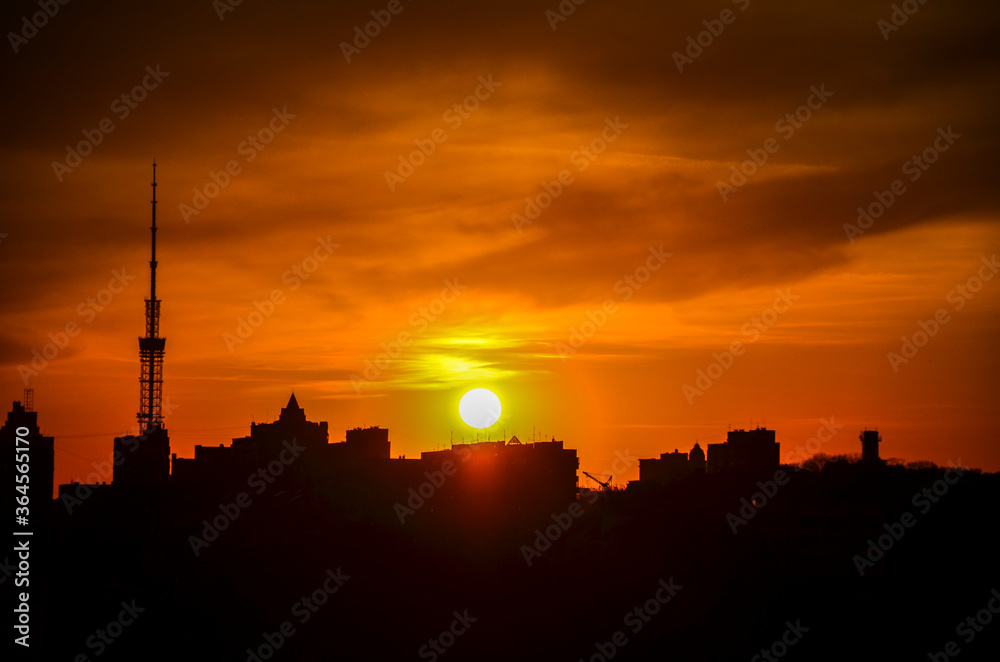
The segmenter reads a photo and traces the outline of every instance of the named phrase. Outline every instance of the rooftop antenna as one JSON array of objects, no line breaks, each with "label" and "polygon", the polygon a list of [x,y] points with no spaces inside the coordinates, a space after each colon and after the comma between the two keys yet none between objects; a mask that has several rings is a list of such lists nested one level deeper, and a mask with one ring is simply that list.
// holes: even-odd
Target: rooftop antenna
[{"label": "rooftop antenna", "polygon": [[159,336],[160,301],[156,296],[156,229],[156,166],[155,158],[153,164],[151,234],[150,285],[150,295],[145,301],[146,323],[146,336],[139,339],[141,368],[140,385],[140,410],[137,416],[140,432],[155,427],[162,427],[163,418],[162,411],[162,372],[165,349],[165,339]]},{"label": "rooftop antenna", "polygon": [[28,387],[24,389],[24,400],[25,402],[24,407],[25,411],[29,412],[34,411],[34,406],[33,401],[34,391],[33,387]]}]

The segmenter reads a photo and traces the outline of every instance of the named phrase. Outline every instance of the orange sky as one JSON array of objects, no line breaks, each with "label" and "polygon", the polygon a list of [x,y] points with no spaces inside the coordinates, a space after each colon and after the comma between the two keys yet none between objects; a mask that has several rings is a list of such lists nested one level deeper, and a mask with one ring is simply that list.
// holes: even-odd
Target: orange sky
[{"label": "orange sky", "polygon": [[[1000,247],[995,158],[998,140],[996,5],[927,3],[885,40],[877,21],[890,19],[891,3],[839,2],[601,3],[580,5],[553,30],[546,15],[558,2],[514,2],[488,6],[409,2],[348,63],[341,45],[387,4],[242,3],[220,19],[209,1],[150,10],[124,3],[65,5],[34,36],[2,56],[4,78],[0,270],[3,276],[0,345],[4,402],[22,398],[24,366],[70,321],[81,329],[31,381],[43,431],[57,438],[56,482],[85,477],[110,454],[113,436],[135,428],[144,297],[148,294],[150,162],[158,160],[160,293],[172,451],[191,457],[195,444],[223,444],[277,413],[293,389],[311,420],[329,420],[334,441],[356,424],[389,427],[393,453],[413,455],[475,434],[457,416],[457,401],[469,387],[492,387],[506,408],[490,435],[554,435],[579,450],[582,470],[608,475],[618,454],[643,457],[723,439],[728,425],[776,428],[784,461],[830,419],[843,426],[821,449],[826,453],[859,452],[859,429],[877,425],[884,455],[1000,469],[997,393],[1000,282],[974,282]],[[905,364],[887,358],[941,308],[949,319]],[[676,52],[682,52],[728,8],[730,23],[678,72]],[[243,343],[225,340],[272,293],[280,302]],[[412,342],[356,389],[352,382],[403,331]],[[844,231],[877,194],[889,207],[859,236]],[[115,269],[135,277],[97,311],[86,303],[110,285]],[[16,31],[37,6],[22,1],[6,12],[5,31]],[[68,172],[66,148],[101,141]],[[733,342],[744,343],[726,370],[711,365]],[[700,370],[716,372],[710,387],[692,395]],[[625,471],[615,481],[637,478],[635,462]],[[735,166],[751,175],[730,181]]]}]

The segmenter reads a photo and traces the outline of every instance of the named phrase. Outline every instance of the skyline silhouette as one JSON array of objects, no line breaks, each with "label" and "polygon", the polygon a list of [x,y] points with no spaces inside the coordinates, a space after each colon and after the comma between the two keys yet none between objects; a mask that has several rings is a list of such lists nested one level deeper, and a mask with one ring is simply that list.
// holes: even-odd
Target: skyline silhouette
[{"label": "skyline silhouette", "polygon": [[[196,659],[314,659],[325,652],[382,659],[661,659],[666,650],[688,659],[730,659],[769,651],[776,659],[794,649],[807,659],[842,659],[850,650],[866,647],[864,656],[936,654],[960,649],[966,659],[993,659],[1000,640],[988,627],[994,601],[987,588],[999,580],[990,542],[995,528],[985,523],[1000,503],[999,476],[963,466],[902,465],[880,460],[869,447],[864,462],[818,454],[800,466],[773,463],[772,430],[734,430],[692,468],[677,470],[679,455],[641,461],[643,475],[624,489],[577,487],[577,453],[557,441],[456,443],[451,449],[424,452],[419,459],[393,458],[387,429],[355,428],[347,431],[345,442],[328,443],[327,424],[309,421],[293,394],[276,422],[252,424],[249,436],[233,439],[231,446],[198,447],[193,459],[176,458],[169,478],[152,475],[137,483],[134,471],[117,473],[138,456],[126,448],[108,485],[60,485],[60,499],[32,506],[33,659],[172,659],[185,652]],[[35,417],[17,401],[1,433],[4,477],[13,475],[14,426],[28,433],[33,454],[42,449]],[[56,606],[86,594],[91,608],[85,615]],[[44,454],[31,455],[32,478],[46,473]],[[885,634],[921,624],[919,632],[902,639]],[[651,472],[645,463],[668,462],[677,471]],[[879,618],[857,619],[857,609],[864,608]],[[926,582],[935,573],[947,574],[948,582]],[[723,624],[728,637],[710,637]],[[872,435],[858,434],[859,449]]]}]

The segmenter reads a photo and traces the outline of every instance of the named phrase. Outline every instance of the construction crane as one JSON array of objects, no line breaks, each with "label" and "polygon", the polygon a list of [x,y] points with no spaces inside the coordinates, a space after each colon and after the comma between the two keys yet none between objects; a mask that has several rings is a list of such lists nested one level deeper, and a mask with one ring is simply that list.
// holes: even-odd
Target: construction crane
[{"label": "construction crane", "polygon": [[614,477],[610,475],[607,481],[602,481],[596,477],[585,471],[583,471],[584,475],[585,475],[592,480],[598,483],[603,489],[607,490],[611,490],[611,479]]}]

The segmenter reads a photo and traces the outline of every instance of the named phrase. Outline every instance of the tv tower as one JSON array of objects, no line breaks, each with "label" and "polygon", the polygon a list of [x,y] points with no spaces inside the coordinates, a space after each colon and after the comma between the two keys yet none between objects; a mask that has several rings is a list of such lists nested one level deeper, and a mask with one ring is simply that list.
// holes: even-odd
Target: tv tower
[{"label": "tv tower", "polygon": [[156,296],[156,230],[156,164],[154,159],[153,167],[151,243],[150,276],[150,295],[145,301],[146,323],[146,335],[139,338],[141,370],[140,383],[140,410],[137,416],[141,433],[153,427],[161,427],[163,422],[162,409],[162,372],[165,349],[165,338],[159,337],[160,302]]},{"label": "tv tower", "polygon": [[[162,399],[162,370],[166,339],[159,337],[160,302],[156,296],[156,185],[156,164],[153,160],[153,188],[151,232],[150,287],[149,297],[145,300],[146,322],[145,336],[139,338],[141,371],[140,380],[140,410],[137,416],[140,429],[139,434],[116,437],[114,441],[114,455],[116,459],[113,476],[113,484],[129,490],[154,488],[166,484],[170,477],[171,461],[168,432],[163,428]],[[126,460],[119,463],[118,458]]]}]

